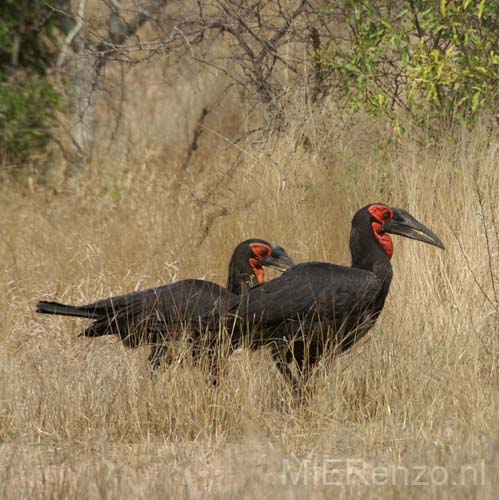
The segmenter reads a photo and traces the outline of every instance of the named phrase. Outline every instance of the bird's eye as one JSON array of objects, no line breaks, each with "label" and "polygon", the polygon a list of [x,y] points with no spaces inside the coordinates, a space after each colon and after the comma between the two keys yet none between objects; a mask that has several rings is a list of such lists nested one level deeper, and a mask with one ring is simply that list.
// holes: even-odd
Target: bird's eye
[{"label": "bird's eye", "polygon": [[267,255],[268,255],[268,249],[264,248],[263,248],[259,250],[259,255],[263,257]]},{"label": "bird's eye", "polygon": [[391,215],[390,212],[391,211],[385,210],[383,214],[383,216],[385,219],[389,219]]}]

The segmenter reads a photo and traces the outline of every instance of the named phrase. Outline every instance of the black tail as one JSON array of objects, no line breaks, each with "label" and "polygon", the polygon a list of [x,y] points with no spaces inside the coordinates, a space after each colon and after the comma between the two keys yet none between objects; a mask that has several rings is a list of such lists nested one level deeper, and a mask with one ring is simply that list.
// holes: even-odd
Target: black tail
[{"label": "black tail", "polygon": [[40,313],[79,317],[93,319],[99,319],[102,315],[102,313],[94,308],[90,308],[89,306],[81,306],[81,307],[62,304],[56,302],[40,301],[36,307],[36,312]]}]

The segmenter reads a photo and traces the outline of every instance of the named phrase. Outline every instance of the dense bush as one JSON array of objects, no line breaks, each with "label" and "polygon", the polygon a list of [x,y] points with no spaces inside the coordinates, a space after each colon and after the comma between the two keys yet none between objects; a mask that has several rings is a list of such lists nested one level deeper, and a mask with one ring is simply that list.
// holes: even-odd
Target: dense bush
[{"label": "dense bush", "polygon": [[481,109],[497,109],[499,94],[499,11],[496,3],[482,0],[443,0],[436,2],[429,0],[340,0],[321,11],[321,15],[339,21],[347,36],[339,37],[318,51],[317,55],[324,69],[341,93],[346,96],[353,107],[365,109],[374,114],[385,114],[397,121],[402,110],[422,124],[451,125],[457,121],[472,120]]},{"label": "dense bush", "polygon": [[53,121],[53,117],[58,101],[58,96],[47,74],[52,65],[56,55],[54,39],[57,22],[52,10],[44,0],[4,0],[0,5],[0,156],[10,162],[22,161],[29,151],[43,146],[47,143]]},{"label": "dense bush", "polygon": [[13,77],[0,83],[0,148],[5,156],[11,159],[22,159],[30,149],[42,147],[47,144],[53,120],[53,113],[58,101],[58,95],[48,81],[42,77],[34,74],[18,78]]}]

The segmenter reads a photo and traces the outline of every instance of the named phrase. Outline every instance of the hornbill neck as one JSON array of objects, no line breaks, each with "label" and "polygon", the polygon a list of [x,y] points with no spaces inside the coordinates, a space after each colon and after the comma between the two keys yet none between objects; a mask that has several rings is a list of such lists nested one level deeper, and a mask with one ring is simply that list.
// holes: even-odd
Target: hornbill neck
[{"label": "hornbill neck", "polygon": [[360,220],[354,216],[350,238],[350,248],[352,260],[352,267],[372,272],[382,280],[385,285],[389,286],[392,276],[392,268],[390,259],[381,245],[375,236],[369,220],[364,217]]},{"label": "hornbill neck", "polygon": [[243,291],[258,285],[258,281],[250,264],[249,259],[245,256],[239,255],[235,253],[232,257],[229,265],[227,285],[227,290],[232,293],[237,295],[241,295]]}]

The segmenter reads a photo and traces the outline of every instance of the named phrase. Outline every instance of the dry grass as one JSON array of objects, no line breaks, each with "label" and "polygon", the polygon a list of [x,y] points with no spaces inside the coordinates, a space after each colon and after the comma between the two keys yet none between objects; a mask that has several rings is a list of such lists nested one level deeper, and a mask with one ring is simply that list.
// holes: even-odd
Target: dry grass
[{"label": "dry grass", "polygon": [[[229,498],[392,497],[487,498],[496,491],[499,411],[498,208],[497,133],[482,125],[433,146],[408,138],[400,145],[391,144],[389,130],[358,115],[341,123],[332,104],[318,112],[295,105],[299,123],[278,139],[230,146],[235,129],[257,119],[251,113],[233,111],[234,95],[226,115],[212,115],[187,173],[178,172],[192,124],[202,104],[217,95],[217,82],[199,79],[192,86],[203,85],[194,102],[178,97],[193,91],[187,84],[154,93],[155,103],[140,97],[140,83],[130,84],[124,122],[108,157],[101,150],[87,175],[50,189],[36,188],[27,194],[18,186],[3,188],[0,205],[4,221],[0,230],[0,440],[0,498]],[[357,208],[374,200],[404,207],[439,234],[448,247],[445,252],[408,240],[395,240],[394,281],[383,315],[365,343],[317,372],[305,404],[294,406],[288,389],[265,352],[238,354],[232,357],[230,371],[218,388],[211,388],[201,370],[175,362],[154,383],[147,374],[146,350],[128,351],[113,339],[78,339],[82,321],[34,315],[39,298],[78,303],[188,277],[204,277],[223,283],[232,246],[251,235],[279,243],[298,261],[323,260],[348,264],[348,236],[351,217]],[[475,466],[476,477],[469,473],[460,484],[463,465]],[[395,466],[407,468],[409,486],[400,471],[391,479]],[[283,171],[287,189],[278,191]],[[231,166],[242,149],[242,161]],[[436,485],[448,473],[447,484]],[[133,149],[123,146],[133,139]]]}]

